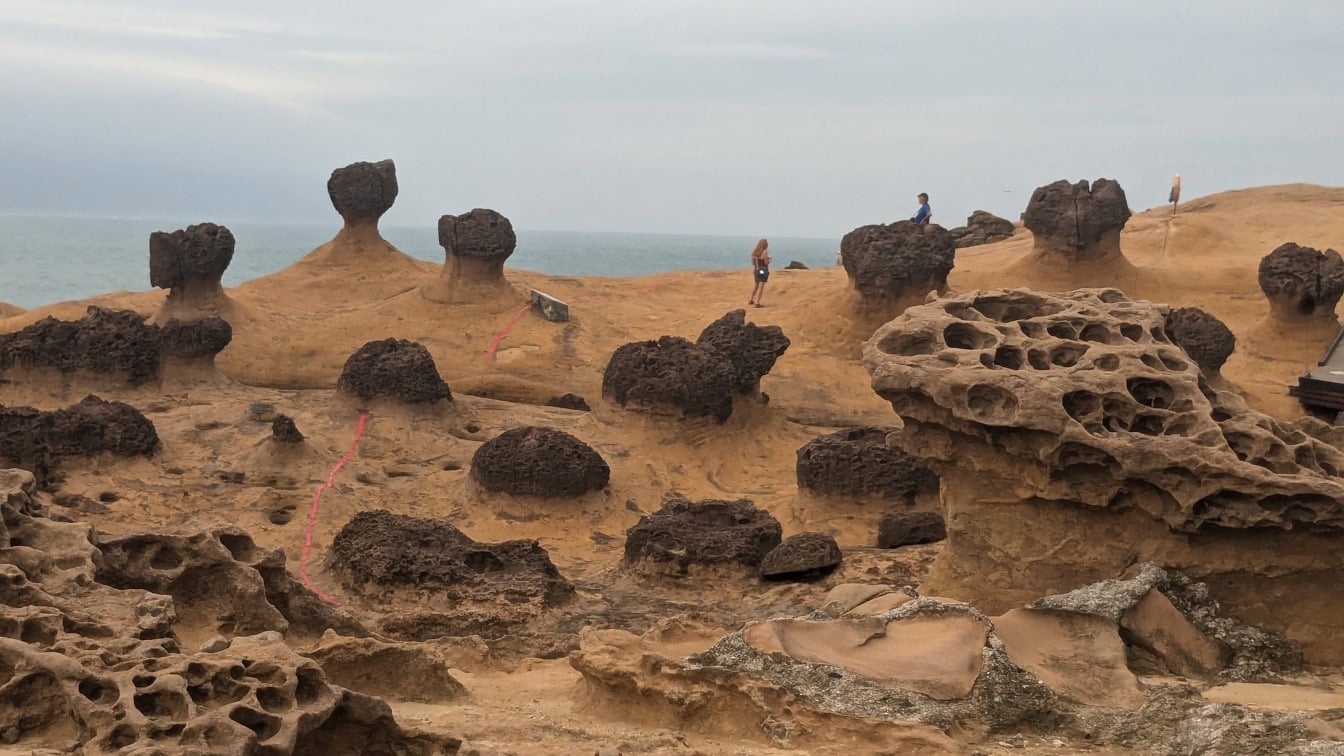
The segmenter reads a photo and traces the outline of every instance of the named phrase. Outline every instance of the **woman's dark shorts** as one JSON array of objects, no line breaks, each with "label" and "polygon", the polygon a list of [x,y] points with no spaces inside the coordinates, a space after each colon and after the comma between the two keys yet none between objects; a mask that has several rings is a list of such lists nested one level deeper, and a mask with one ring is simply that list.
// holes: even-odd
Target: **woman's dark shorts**
[{"label": "woman's dark shorts", "polygon": [[769,275],[769,268],[761,268],[759,267],[754,269],[754,278],[756,282],[761,283],[768,281]]}]

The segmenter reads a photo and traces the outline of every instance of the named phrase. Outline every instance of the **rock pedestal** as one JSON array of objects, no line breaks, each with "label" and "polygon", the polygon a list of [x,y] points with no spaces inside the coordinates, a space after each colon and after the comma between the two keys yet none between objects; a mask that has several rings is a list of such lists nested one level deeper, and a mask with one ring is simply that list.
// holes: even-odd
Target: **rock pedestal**
[{"label": "rock pedestal", "polygon": [[1333,249],[1324,252],[1286,242],[1261,260],[1258,276],[1259,284],[1268,300],[1272,318],[1286,325],[1301,325],[1324,322],[1332,326],[1337,322],[1335,308],[1344,292],[1344,259]]},{"label": "rock pedestal", "polygon": [[935,225],[917,225],[907,221],[883,225],[870,225],[857,228],[845,235],[841,243],[841,260],[851,287],[857,294],[858,309],[863,313],[887,318],[896,316],[906,308],[924,302],[930,292],[947,290],[947,278],[953,267],[956,245],[951,235],[942,227]]},{"label": "rock pedestal", "polygon": [[190,319],[202,313],[218,313],[226,311],[232,304],[222,290],[221,280],[232,259],[235,249],[235,238],[228,228],[211,223],[203,223],[172,232],[153,232],[149,238],[150,280],[151,286],[170,290],[159,319],[164,320],[171,318]]},{"label": "rock pedestal", "polygon": [[509,219],[494,210],[478,208],[459,216],[445,215],[440,218],[438,228],[439,242],[445,252],[445,264],[440,277],[422,290],[426,298],[437,302],[457,303],[492,297],[512,291],[503,273],[505,262],[516,249],[516,236]]}]

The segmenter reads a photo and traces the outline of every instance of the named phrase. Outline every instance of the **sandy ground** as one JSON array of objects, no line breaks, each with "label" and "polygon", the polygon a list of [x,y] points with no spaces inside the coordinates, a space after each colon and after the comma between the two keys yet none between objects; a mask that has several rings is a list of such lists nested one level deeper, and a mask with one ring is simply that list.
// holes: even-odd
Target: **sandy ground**
[{"label": "sandy ground", "polygon": [[[53,408],[77,401],[89,390],[134,404],[156,423],[164,449],[150,461],[97,460],[69,467],[63,491],[114,502],[78,516],[113,534],[191,522],[233,522],[297,560],[312,492],[349,445],[357,414],[331,392],[346,357],[366,341],[397,336],[425,343],[457,398],[453,407],[430,415],[376,409],[357,456],[324,499],[315,531],[314,576],[326,590],[342,593],[323,565],[332,536],[357,511],[381,507],[405,514],[449,519],[478,541],[537,538],[595,608],[591,621],[638,631],[658,617],[689,611],[728,632],[747,619],[798,614],[815,609],[827,589],[838,582],[918,583],[930,554],[873,549],[882,502],[824,501],[799,494],[794,481],[795,451],[814,436],[846,426],[893,423],[895,415],[871,390],[857,355],[876,324],[856,319],[842,269],[775,270],[766,293],[766,308],[747,310],[751,321],[780,325],[794,343],[762,383],[769,404],[739,408],[726,425],[677,424],[634,416],[599,404],[602,371],[612,350],[623,343],[669,334],[694,338],[706,324],[745,303],[751,286],[749,270],[669,273],[633,279],[556,277],[508,269],[510,289],[466,304],[446,305],[425,300],[420,290],[438,277],[441,266],[412,259],[374,238],[336,239],[287,270],[231,288],[221,310],[234,326],[234,341],[217,361],[221,375],[168,377],[163,385],[130,390],[90,376],[0,383],[0,403]],[[1117,286],[1135,298],[1206,308],[1233,328],[1239,345],[1223,374],[1260,409],[1286,419],[1302,414],[1286,385],[1314,364],[1334,332],[1282,333],[1264,322],[1269,308],[1255,281],[1259,259],[1286,240],[1317,248],[1344,247],[1344,189],[1291,185],[1225,193],[1136,215],[1122,233],[1122,249],[1137,270],[1132,280],[1068,282],[1020,263],[1032,244],[1025,230],[1003,243],[960,250],[950,284],[957,291],[994,287],[1070,288],[1086,283]],[[461,671],[472,699],[444,705],[397,703],[397,712],[408,719],[457,732],[493,753],[570,754],[613,748],[625,753],[780,754],[759,731],[726,738],[605,715],[587,704],[581,678],[562,658]],[[625,532],[670,489],[695,498],[749,498],[778,516],[787,535],[810,529],[833,533],[848,553],[842,571],[821,584],[768,588],[731,578],[657,590],[631,583],[618,566]],[[505,429],[527,424],[551,425],[574,434],[596,448],[613,468],[609,490],[564,504],[483,494],[465,472],[476,447]],[[16,330],[47,315],[74,320],[91,304],[157,314],[165,292],[121,292],[19,312],[0,309],[0,332]],[[1208,696],[1298,710],[1340,705],[1339,692],[1226,686]],[[277,454],[268,443],[269,425],[248,415],[257,402],[292,416],[308,441],[300,452]],[[534,287],[570,302],[572,321],[553,324],[527,312],[500,338]],[[1019,738],[1005,745],[980,744],[981,752],[1081,752],[1090,746]],[[585,396],[597,411],[583,413],[538,406],[565,391]],[[290,512],[291,521],[276,525],[276,511]]]}]

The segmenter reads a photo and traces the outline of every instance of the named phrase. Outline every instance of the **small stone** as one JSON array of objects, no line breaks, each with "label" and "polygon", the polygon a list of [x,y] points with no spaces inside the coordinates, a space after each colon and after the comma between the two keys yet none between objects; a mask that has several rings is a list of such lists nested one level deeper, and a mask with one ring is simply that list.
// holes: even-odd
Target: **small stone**
[{"label": "small stone", "polygon": [[276,416],[275,405],[268,403],[255,403],[249,406],[247,414],[247,419],[257,422],[272,422]]},{"label": "small stone", "polygon": [[291,418],[282,414],[275,416],[272,422],[272,437],[274,441],[287,444],[295,444],[302,443],[305,438]]},{"label": "small stone", "polygon": [[200,649],[202,653],[217,653],[225,650],[229,648],[231,644],[230,640],[222,636],[216,636],[203,643]]}]

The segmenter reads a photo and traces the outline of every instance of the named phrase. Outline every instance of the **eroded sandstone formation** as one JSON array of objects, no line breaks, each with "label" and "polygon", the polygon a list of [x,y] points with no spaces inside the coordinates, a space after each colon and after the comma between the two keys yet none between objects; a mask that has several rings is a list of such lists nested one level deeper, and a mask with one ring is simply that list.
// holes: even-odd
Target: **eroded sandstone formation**
[{"label": "eroded sandstone formation", "polygon": [[327,183],[328,193],[333,206],[342,217],[346,227],[369,226],[376,229],[379,219],[394,203],[398,193],[395,163],[388,159],[374,163],[368,162],[356,162],[333,171]]},{"label": "eroded sandstone formation", "polygon": [[938,491],[938,477],[930,468],[902,449],[888,444],[887,439],[894,428],[859,427],[817,437],[797,450],[796,477],[799,489],[816,494],[853,497],[879,497],[913,505],[918,497],[936,495]]},{"label": "eroded sandstone formation", "polygon": [[672,416],[683,419],[705,417],[724,422],[732,415],[733,395],[738,379],[734,366],[719,353],[708,350],[680,337],[664,336],[658,339],[623,345],[614,351],[604,371],[602,388],[603,398],[623,407]]},{"label": "eroded sandstone formation", "polygon": [[697,345],[716,351],[732,364],[735,374],[734,390],[739,394],[748,395],[758,391],[761,378],[770,372],[778,358],[783,355],[790,345],[790,341],[779,326],[760,326],[745,321],[746,310],[738,309],[728,313],[705,328],[697,338]]},{"label": "eroded sandstone formation", "polygon": [[[0,469],[0,575],[0,669],[0,732],[5,742],[36,752],[217,754],[235,756],[395,753],[416,756],[458,753],[463,741],[403,731],[385,701],[331,685],[316,662],[297,656],[276,631],[222,640],[197,653],[184,649],[174,630],[183,615],[173,597],[137,588],[116,588],[105,580],[137,582],[135,575],[180,567],[185,576],[191,566],[165,564],[173,560],[164,553],[139,565],[104,564],[94,531],[87,524],[54,522],[45,517],[30,474]],[[228,592],[227,577],[204,575],[193,585],[195,590]],[[194,552],[188,549],[174,553],[189,560]],[[129,565],[136,574],[121,574],[119,567]]]},{"label": "eroded sandstone formation", "polygon": [[538,603],[551,606],[566,601],[573,593],[573,588],[551,561],[547,553],[535,540],[517,540],[491,544],[474,541],[447,521],[398,515],[381,509],[360,512],[341,529],[332,543],[332,564],[351,591],[382,597],[386,589],[405,589],[418,593],[431,590],[438,601],[445,601],[460,612],[467,603],[493,604],[502,599],[515,604]]},{"label": "eroded sandstone formation", "polygon": [[586,412],[591,411],[591,407],[583,397],[573,393],[566,393],[552,397],[546,402],[546,406],[554,407]]},{"label": "eroded sandstone formation", "polygon": [[508,218],[493,210],[477,208],[459,216],[443,215],[438,222],[438,239],[445,252],[445,264],[440,278],[424,289],[425,296],[435,301],[454,302],[468,298],[477,290],[506,289],[507,285],[503,271],[505,262],[516,249],[516,235]]},{"label": "eroded sandstone formation", "polygon": [[761,563],[760,568],[762,577],[771,580],[810,580],[822,577],[834,571],[842,562],[842,554],[834,537],[824,533],[808,532],[791,536],[766,554]]},{"label": "eroded sandstone formation", "polygon": [[899,511],[886,513],[878,523],[877,546],[881,548],[898,548],[902,546],[932,543],[945,539],[947,534],[943,515],[935,512],[912,512]]},{"label": "eroded sandstone formation", "polygon": [[1281,630],[1318,662],[1344,662],[1337,618],[1344,615],[1344,595],[1328,587],[1344,576],[1344,453],[1301,429],[1251,410],[1239,396],[1211,388],[1187,354],[1171,342],[1165,330],[1166,308],[1128,300],[1116,290],[1085,290],[1063,295],[1001,290],[950,298],[916,308],[878,330],[865,347],[864,363],[875,389],[904,420],[903,443],[941,476],[949,539],[930,580],[938,594],[970,599],[992,610],[1118,575],[1138,558],[1181,569],[1204,582],[1232,616]]},{"label": "eroded sandstone formation", "polygon": [[861,226],[846,234],[841,240],[841,260],[852,289],[857,292],[861,311],[894,317],[907,307],[922,303],[930,292],[946,290],[948,276],[954,265],[956,247],[954,239],[945,229],[936,225],[920,226],[905,220],[890,224]]},{"label": "eroded sandstone formation", "polygon": [[43,487],[53,486],[59,479],[59,467],[64,460],[94,456],[105,452],[126,457],[151,455],[158,449],[159,439],[153,423],[134,407],[120,402],[108,402],[91,395],[69,408],[52,411],[43,411],[28,407],[0,407],[0,462],[30,471]]},{"label": "eroded sandstone formation", "polygon": [[86,377],[102,379],[112,377],[137,386],[161,379],[165,358],[212,364],[214,356],[224,349],[231,340],[232,330],[227,322],[217,317],[182,320],[171,319],[161,326],[145,322],[145,317],[128,310],[112,310],[91,306],[79,321],[63,321],[48,317],[13,333],[0,334],[0,372],[25,368],[49,368],[65,373],[81,373]]},{"label": "eroded sandstone formation", "polygon": [[435,364],[427,349],[419,343],[398,339],[390,338],[379,341],[368,342],[347,359],[337,383],[337,390],[364,401],[384,398],[411,405],[430,404],[443,400],[451,400],[450,389],[438,372]]},{"label": "eroded sandstone formation", "polygon": [[1259,285],[1269,301],[1272,317],[1281,322],[1290,324],[1308,321],[1324,321],[1333,325],[1336,320],[1335,308],[1344,292],[1344,259],[1333,249],[1322,251],[1286,242],[1261,259],[1258,273]]},{"label": "eroded sandstone formation", "polygon": [[185,317],[186,313],[222,311],[229,303],[221,284],[222,276],[231,262],[235,249],[235,238],[228,228],[211,223],[204,223],[171,232],[154,232],[149,237],[150,282],[153,287],[170,290],[164,306],[165,317]]},{"label": "eroded sandstone formation", "polygon": [[1074,184],[1061,180],[1038,188],[1034,191],[1023,216],[1024,226],[1033,233],[1034,241],[1032,257],[1035,261],[1069,266],[1074,264],[1123,261],[1119,240],[1121,231],[1131,215],[1124,191],[1115,180],[1098,179],[1090,184],[1084,180]]},{"label": "eroded sandstone formation", "polygon": [[968,218],[965,226],[953,228],[950,233],[957,248],[982,245],[997,242],[1011,238],[1015,231],[1015,225],[1010,221],[982,210],[975,210]]},{"label": "eroded sandstone formation", "polygon": [[626,564],[649,567],[655,572],[680,576],[689,574],[693,567],[728,566],[756,570],[766,555],[781,543],[782,529],[780,524],[769,512],[757,508],[749,501],[706,500],[695,502],[671,495],[658,511],[640,518],[639,522],[627,531],[624,552]]},{"label": "eroded sandstone formation", "polygon": [[1198,308],[1173,308],[1165,318],[1165,330],[1169,338],[1186,352],[1207,378],[1219,376],[1222,366],[1235,350],[1236,337],[1223,322],[1211,314]]},{"label": "eroded sandstone formation", "polygon": [[521,496],[571,498],[606,488],[610,477],[610,468],[600,455],[583,441],[565,432],[546,427],[524,427],[507,430],[479,447],[473,455],[470,476],[486,490]]}]

